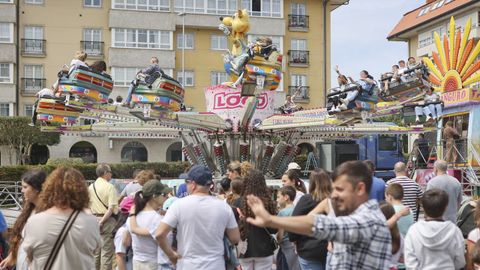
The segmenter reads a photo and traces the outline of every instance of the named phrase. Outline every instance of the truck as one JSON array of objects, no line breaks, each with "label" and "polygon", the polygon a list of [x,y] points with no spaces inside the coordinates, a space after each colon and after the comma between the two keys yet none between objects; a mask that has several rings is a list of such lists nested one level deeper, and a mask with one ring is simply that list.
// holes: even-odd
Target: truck
[{"label": "truck", "polygon": [[337,166],[346,161],[357,160],[370,160],[374,163],[376,168],[375,175],[380,178],[387,180],[395,177],[393,170],[394,164],[400,161],[404,161],[402,150],[402,135],[392,134],[376,134],[353,140],[337,140],[316,142],[316,147],[318,152],[319,162],[319,167],[330,171],[334,170]]}]

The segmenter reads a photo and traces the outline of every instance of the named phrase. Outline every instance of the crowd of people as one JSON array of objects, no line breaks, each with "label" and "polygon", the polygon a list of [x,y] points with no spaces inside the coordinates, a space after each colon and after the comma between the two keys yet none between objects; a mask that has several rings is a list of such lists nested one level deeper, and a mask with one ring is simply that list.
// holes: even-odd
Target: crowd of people
[{"label": "crowd of people", "polygon": [[[281,179],[282,185],[277,191],[268,186],[263,173],[252,168],[251,163],[235,161],[229,164],[226,178],[216,182],[209,168],[199,165],[191,166],[180,177],[186,180],[175,191],[163,183],[160,176],[149,170],[136,170],[132,181],[119,193],[111,182],[113,172],[108,164],[99,164],[96,169],[97,179],[89,185],[77,169],[61,167],[48,174],[39,170],[28,171],[21,178],[25,205],[9,236],[10,249],[0,265],[0,269],[8,269],[14,266],[18,269],[160,269],[165,270],[180,269],[219,269],[270,270],[276,264],[276,269],[303,270],[316,269],[477,269],[473,266],[480,263],[480,229],[474,224],[480,220],[480,207],[475,203],[468,204],[468,214],[462,213],[461,224],[457,225],[457,215],[462,199],[461,183],[447,173],[448,162],[437,160],[434,165],[435,177],[429,181],[425,190],[408,177],[406,164],[399,162],[394,166],[395,178],[386,182],[374,176],[375,168],[372,161],[347,161],[331,172],[320,169],[312,170],[308,181],[301,180],[299,164],[291,163]],[[469,222],[468,231],[463,227]]]}]

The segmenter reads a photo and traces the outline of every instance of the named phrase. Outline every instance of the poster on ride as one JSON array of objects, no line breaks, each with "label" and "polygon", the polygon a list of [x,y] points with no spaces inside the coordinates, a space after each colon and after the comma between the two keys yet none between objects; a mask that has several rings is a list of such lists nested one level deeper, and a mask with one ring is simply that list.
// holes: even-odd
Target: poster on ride
[{"label": "poster on ride", "polygon": [[[231,124],[234,130],[238,129],[239,122],[242,121],[242,117],[243,109],[249,97],[241,97],[241,88],[240,86],[235,89],[222,85],[217,85],[205,88],[206,108],[208,112],[213,112],[227,121]],[[251,126],[256,124],[274,114],[274,100],[276,92],[274,91],[263,91],[260,95],[255,111],[249,125]]]},{"label": "poster on ride", "polygon": [[[436,176],[433,169],[417,169],[416,172],[416,182],[425,190],[426,187],[429,181]],[[459,170],[449,170],[448,169],[447,174],[454,177],[460,182],[461,182],[462,175],[461,177],[461,171]]]},{"label": "poster on ride", "polygon": [[471,166],[476,167],[480,165],[479,163],[480,155],[480,129],[478,128],[480,125],[480,106],[475,107],[477,108],[472,109],[470,115],[468,116],[472,119],[470,119],[470,124],[468,128],[468,132],[469,136],[468,140],[471,146],[472,147],[473,147],[472,151],[469,151],[468,155],[469,163]]}]

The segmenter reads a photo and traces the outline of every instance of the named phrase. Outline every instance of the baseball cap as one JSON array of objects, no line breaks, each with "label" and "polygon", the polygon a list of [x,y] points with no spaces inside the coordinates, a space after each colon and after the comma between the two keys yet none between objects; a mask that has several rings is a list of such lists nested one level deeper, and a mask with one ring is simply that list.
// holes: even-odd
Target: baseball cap
[{"label": "baseball cap", "polygon": [[200,165],[194,165],[189,171],[186,180],[190,180],[195,182],[199,185],[206,186],[213,184],[212,175],[212,173],[210,169],[204,166]]},{"label": "baseball cap", "polygon": [[187,185],[184,183],[182,183],[182,185],[181,183],[177,189],[176,197],[181,198],[188,196]]},{"label": "baseball cap", "polygon": [[173,190],[167,186],[162,184],[159,180],[149,180],[142,186],[143,195],[147,197],[157,194],[167,194],[171,192]]},{"label": "baseball cap", "polygon": [[296,162],[292,162],[288,164],[287,172],[289,170],[295,169],[298,170],[301,170],[301,168]]}]

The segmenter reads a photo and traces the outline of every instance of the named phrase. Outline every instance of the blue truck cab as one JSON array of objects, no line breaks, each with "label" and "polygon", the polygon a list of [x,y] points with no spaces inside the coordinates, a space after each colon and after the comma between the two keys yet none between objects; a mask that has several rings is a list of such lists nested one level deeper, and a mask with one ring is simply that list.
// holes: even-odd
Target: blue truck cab
[{"label": "blue truck cab", "polygon": [[370,160],[375,164],[376,170],[375,175],[385,180],[390,179],[394,177],[393,168],[396,162],[404,160],[402,152],[402,146],[401,135],[391,134],[377,134],[368,136],[354,140],[341,140],[318,142],[316,144],[319,157],[319,167],[328,170],[332,170],[343,162],[353,160]]}]

